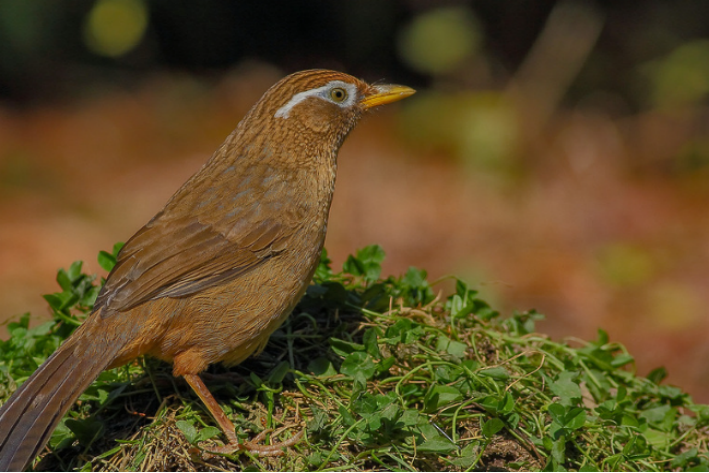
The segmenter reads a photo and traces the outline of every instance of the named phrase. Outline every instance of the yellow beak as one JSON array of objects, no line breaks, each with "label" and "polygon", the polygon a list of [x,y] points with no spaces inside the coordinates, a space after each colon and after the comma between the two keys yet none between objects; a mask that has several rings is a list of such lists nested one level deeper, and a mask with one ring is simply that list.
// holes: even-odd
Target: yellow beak
[{"label": "yellow beak", "polygon": [[410,87],[398,85],[377,85],[372,87],[375,89],[375,93],[365,96],[360,102],[361,106],[366,110],[378,106],[394,102],[405,98],[414,94],[416,91]]}]

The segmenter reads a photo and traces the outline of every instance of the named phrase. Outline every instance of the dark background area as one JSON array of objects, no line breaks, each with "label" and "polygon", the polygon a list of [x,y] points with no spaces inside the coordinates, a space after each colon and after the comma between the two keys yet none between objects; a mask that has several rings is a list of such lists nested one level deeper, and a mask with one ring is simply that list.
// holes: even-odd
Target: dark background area
[{"label": "dark background area", "polygon": [[[708,402],[709,262],[709,3],[701,1],[348,1],[106,0],[86,1],[0,0],[0,322],[28,310],[41,318],[48,313],[40,294],[54,291],[54,271],[78,258],[97,273],[96,253],[126,239],[152,216],[188,176],[197,170],[264,90],[288,72],[315,67],[338,69],[369,80],[393,81],[418,88],[416,96],[366,119],[343,147],[327,245],[336,266],[359,247],[380,242],[388,253],[384,271],[400,275],[410,265],[426,268],[432,281],[454,273],[469,281],[504,312],[536,308],[548,316],[539,329],[556,337],[593,338],[599,326],[630,348],[642,375],[661,364],[670,370],[669,382],[680,385],[700,401]],[[435,285],[443,292],[450,290],[450,280]]]},{"label": "dark background area", "polygon": [[[149,18],[139,41],[134,47],[117,57],[102,56],[87,48],[84,33],[87,17],[98,2],[83,0],[66,0],[48,3],[41,0],[2,0],[0,23],[0,94],[9,103],[28,105],[80,93],[90,86],[131,83],[152,72],[168,70],[210,75],[220,73],[247,59],[257,59],[277,65],[287,72],[316,66],[345,68],[353,74],[398,78],[415,86],[431,84],[432,77],[408,66],[397,53],[397,38],[403,28],[415,17],[437,8],[454,7],[471,11],[477,20],[482,40],[481,52],[490,60],[499,80],[511,76],[524,60],[557,3],[549,0],[500,2],[495,0],[467,2],[423,0],[395,1],[248,1],[206,0],[198,3],[181,0],[147,0],[135,2],[144,8]],[[645,105],[634,76],[638,65],[668,53],[685,42],[708,37],[709,4],[695,0],[634,2],[628,1],[569,2],[573,7],[588,8],[602,19],[603,29],[567,99],[577,99],[594,90],[601,89],[620,94],[637,109]]]}]

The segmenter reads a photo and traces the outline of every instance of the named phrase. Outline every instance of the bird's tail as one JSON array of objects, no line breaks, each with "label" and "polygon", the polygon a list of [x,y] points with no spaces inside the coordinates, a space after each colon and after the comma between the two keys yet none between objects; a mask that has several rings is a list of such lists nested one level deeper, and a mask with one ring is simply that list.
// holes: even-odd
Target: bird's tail
[{"label": "bird's tail", "polygon": [[0,409],[0,471],[21,471],[34,459],[45,444],[56,426],[70,407],[81,394],[113,360],[118,347],[105,344],[99,354],[87,352],[81,349],[82,336],[72,336],[49,358],[36,371],[10,398]]}]

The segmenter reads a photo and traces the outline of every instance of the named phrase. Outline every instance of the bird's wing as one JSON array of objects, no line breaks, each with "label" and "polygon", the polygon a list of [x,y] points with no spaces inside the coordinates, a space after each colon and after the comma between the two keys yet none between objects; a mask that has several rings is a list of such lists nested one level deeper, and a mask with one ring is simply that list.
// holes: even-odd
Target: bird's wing
[{"label": "bird's wing", "polygon": [[119,253],[117,261],[95,303],[94,310],[109,309],[105,312],[126,311],[146,301],[163,297],[180,297],[195,293],[229,280],[263,263],[283,250],[291,229],[276,221],[266,218],[255,221],[244,216],[231,221],[229,225],[200,223],[194,216],[189,215],[178,218],[169,218],[159,213],[153,220],[139,231],[127,242]]}]

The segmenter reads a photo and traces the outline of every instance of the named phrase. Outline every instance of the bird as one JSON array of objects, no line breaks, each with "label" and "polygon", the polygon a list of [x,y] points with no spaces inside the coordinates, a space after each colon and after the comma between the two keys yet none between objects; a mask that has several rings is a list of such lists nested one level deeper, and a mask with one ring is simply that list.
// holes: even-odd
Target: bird
[{"label": "bird", "polygon": [[271,333],[279,327],[305,292],[318,265],[324,242],[335,184],[338,152],[348,134],[368,110],[413,95],[414,89],[401,85],[369,83],[342,72],[314,69],[289,74],[267,90],[205,164],[177,190],[161,210],[123,245],[88,317],[63,344],[26,380],[0,409],[0,471],[23,470],[36,457],[67,410],[103,370],[121,366],[144,354],[172,363],[174,377],[184,377],[222,429],[227,443],[210,451],[229,453],[246,450],[263,455],[276,455],[302,436],[302,432],[280,445],[260,445],[261,435],[247,442],[238,442],[234,427],[199,375],[211,364],[236,365],[264,348]]}]

